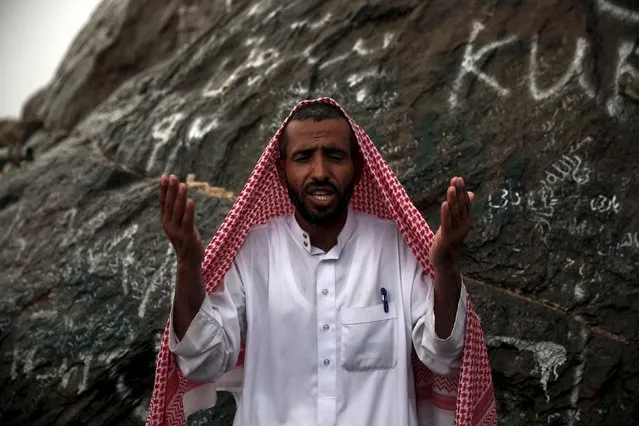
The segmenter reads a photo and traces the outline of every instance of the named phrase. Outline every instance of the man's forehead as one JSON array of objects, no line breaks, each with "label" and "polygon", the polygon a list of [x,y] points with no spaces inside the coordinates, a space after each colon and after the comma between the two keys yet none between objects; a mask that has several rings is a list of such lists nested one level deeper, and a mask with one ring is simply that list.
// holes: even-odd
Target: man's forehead
[{"label": "man's forehead", "polygon": [[323,137],[343,137],[349,140],[351,129],[347,120],[342,118],[335,118],[318,121],[310,120],[293,120],[288,123],[287,130],[287,135],[290,140],[299,138],[303,139]]}]

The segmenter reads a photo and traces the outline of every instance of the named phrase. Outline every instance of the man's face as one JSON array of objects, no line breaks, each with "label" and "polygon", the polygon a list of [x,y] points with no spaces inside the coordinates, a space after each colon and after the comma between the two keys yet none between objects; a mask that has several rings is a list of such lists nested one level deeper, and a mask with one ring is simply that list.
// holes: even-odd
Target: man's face
[{"label": "man's face", "polygon": [[291,201],[304,219],[311,224],[326,224],[338,219],[347,208],[355,183],[355,162],[351,148],[351,129],[346,119],[330,119],[317,122],[312,120],[292,121],[287,125],[286,160],[280,162],[280,177],[287,188]]}]

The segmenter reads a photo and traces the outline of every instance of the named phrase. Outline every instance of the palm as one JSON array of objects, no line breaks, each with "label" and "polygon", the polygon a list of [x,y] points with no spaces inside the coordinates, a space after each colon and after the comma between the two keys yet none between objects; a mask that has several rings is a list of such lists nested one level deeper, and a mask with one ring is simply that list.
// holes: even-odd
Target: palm
[{"label": "palm", "polygon": [[466,190],[463,179],[455,177],[451,180],[450,185],[447,191],[447,200],[442,203],[441,208],[441,226],[435,235],[430,254],[431,261],[436,267],[458,262],[461,254],[461,248],[465,239],[469,232],[471,227],[470,210],[471,203],[474,197],[473,193]]},{"label": "palm", "polygon": [[182,229],[174,230],[167,229],[166,233],[173,245],[178,259],[185,259],[194,254],[200,257],[197,249],[194,252],[194,248],[202,247],[201,238],[197,229],[194,226],[189,234],[188,229],[185,233]]},{"label": "palm", "polygon": [[188,188],[184,183],[180,183],[176,176],[162,176],[161,183],[160,197],[162,225],[174,248],[179,261],[186,261],[190,263],[196,263],[201,262],[203,256],[203,252],[200,234],[194,224],[195,208],[194,201],[188,197]]}]

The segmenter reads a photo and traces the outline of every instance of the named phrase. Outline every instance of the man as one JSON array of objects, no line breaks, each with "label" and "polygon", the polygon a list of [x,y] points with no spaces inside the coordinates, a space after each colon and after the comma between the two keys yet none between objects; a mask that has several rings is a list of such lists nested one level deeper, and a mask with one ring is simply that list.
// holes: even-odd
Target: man
[{"label": "man", "polygon": [[[470,206],[474,195],[466,190],[463,178],[453,177],[441,208],[441,226],[433,239],[424,222],[422,235],[409,237],[411,242],[422,241],[416,253],[423,254],[432,240],[428,259],[418,258],[405,239],[413,229],[402,221],[416,212],[397,181],[379,175],[390,173],[369,140],[333,100],[322,99],[300,104],[287,119],[268,147],[277,146],[278,157],[274,162],[277,175],[293,209],[285,214],[270,214],[268,220],[249,219],[260,211],[257,199],[270,180],[252,176],[247,186],[259,182],[249,196],[236,203],[251,222],[255,222],[226,268],[215,291],[206,292],[204,284],[212,280],[211,259],[204,259],[200,236],[194,224],[195,203],[187,196],[187,187],[174,176],[162,178],[160,194],[163,226],[177,253],[177,285],[166,339],[182,375],[194,382],[218,382],[237,364],[244,349],[243,385],[234,425],[418,425],[418,417],[434,424],[453,424],[454,408],[435,405],[417,407],[412,352],[436,377],[459,377],[466,332],[467,300],[460,274],[461,246],[470,229]],[[390,213],[374,189],[384,178],[390,183],[406,211]],[[484,421],[494,414],[494,400],[489,400],[481,415]],[[207,250],[211,258],[218,256],[223,245],[214,241]],[[267,150],[255,170],[262,174],[266,158],[276,158]],[[397,216],[395,221],[378,216]],[[224,226],[217,232],[227,235]],[[241,209],[253,203],[256,207]]]}]

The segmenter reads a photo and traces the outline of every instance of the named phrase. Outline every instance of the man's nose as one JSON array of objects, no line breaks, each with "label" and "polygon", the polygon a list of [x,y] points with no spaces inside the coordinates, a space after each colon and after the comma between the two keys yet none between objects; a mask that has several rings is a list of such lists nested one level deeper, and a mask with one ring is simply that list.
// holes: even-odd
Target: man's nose
[{"label": "man's nose", "polygon": [[322,155],[320,153],[316,153],[313,158],[313,160],[311,163],[311,177],[315,180],[320,180],[318,181],[325,180],[328,176],[328,170],[326,162]]}]

